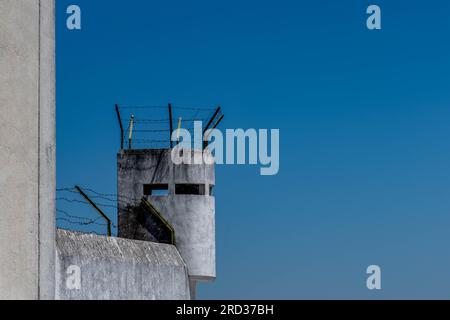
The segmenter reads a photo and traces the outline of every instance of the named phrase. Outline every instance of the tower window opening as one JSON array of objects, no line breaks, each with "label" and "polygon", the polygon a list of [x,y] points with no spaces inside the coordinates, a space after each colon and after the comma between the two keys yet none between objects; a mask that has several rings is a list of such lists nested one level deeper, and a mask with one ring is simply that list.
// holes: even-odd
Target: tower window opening
[{"label": "tower window opening", "polygon": [[169,195],[169,191],[168,184],[147,184],[145,185],[144,186],[144,192],[143,192],[145,196],[167,196]]},{"label": "tower window opening", "polygon": [[209,185],[209,194],[210,196],[214,196],[214,185]]},{"label": "tower window opening", "polygon": [[205,195],[205,185],[203,184],[176,184],[175,187],[175,193],[178,195]]}]

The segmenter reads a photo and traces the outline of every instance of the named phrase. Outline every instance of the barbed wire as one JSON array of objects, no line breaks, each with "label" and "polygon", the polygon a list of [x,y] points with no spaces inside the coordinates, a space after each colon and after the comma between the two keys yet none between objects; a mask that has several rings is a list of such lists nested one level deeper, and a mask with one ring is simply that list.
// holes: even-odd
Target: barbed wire
[{"label": "barbed wire", "polygon": [[[103,219],[103,217],[99,217],[96,219],[92,219],[85,217],[79,216],[72,214],[71,214],[64,210],[58,209],[56,209],[57,215],[56,220],[58,221],[62,221],[66,222],[70,224],[73,224],[85,226],[92,225],[102,226],[106,226],[109,224],[105,223],[97,222]],[[117,225],[112,222],[111,223],[112,227],[117,229]],[[61,217],[60,213],[64,215],[64,217]],[[80,220],[78,221],[73,221],[75,220]]]},{"label": "barbed wire", "polygon": [[135,129],[137,130],[133,130],[133,132],[144,133],[148,133],[165,132],[170,132],[170,129],[144,129],[146,130],[142,129]]},{"label": "barbed wire", "polygon": [[[85,204],[91,206],[91,205],[89,202],[81,200],[75,199],[69,199],[64,197],[63,197],[56,198],[56,201],[64,201],[70,203],[76,203]],[[99,207],[113,208],[117,209],[117,206],[113,205],[110,205],[101,203],[97,203],[95,204]]]},{"label": "barbed wire", "polygon": [[[218,112],[218,107],[190,107],[171,105],[171,120],[168,114],[169,106],[149,105],[123,105],[117,106],[119,111],[122,110],[125,114],[122,115],[122,123],[126,129],[123,132],[122,140],[125,148],[131,149],[133,145],[142,148],[168,148],[173,145],[170,140],[171,135],[170,131],[179,128],[188,130],[192,135],[195,121],[201,121],[204,127],[208,124],[211,126],[215,124],[210,122],[221,116],[222,111]],[[130,136],[132,137],[130,145]]]},{"label": "barbed wire", "polygon": [[167,109],[167,106],[155,106],[137,105],[120,105],[119,108],[122,109]]},{"label": "barbed wire", "polygon": [[98,217],[98,218],[94,220],[84,217],[72,215],[67,212],[67,211],[59,209],[56,209],[56,212],[65,215],[67,218],[72,219],[86,220],[86,223],[89,224],[95,223],[101,219],[102,219],[102,217]]},{"label": "barbed wire", "polygon": [[[111,201],[116,201],[121,198],[122,199],[134,201],[140,201],[141,199],[129,197],[124,195],[119,196],[118,194],[108,193],[101,193],[90,188],[84,186],[80,186],[81,189],[86,192],[94,194],[95,195],[89,195],[89,197],[93,199],[98,198],[100,198]],[[59,188],[55,190],[58,192],[68,192],[76,194],[80,194],[79,193],[75,188],[71,188],[70,187],[66,188]],[[115,199],[110,199],[112,197]],[[121,201],[120,199],[119,202]]]},{"label": "barbed wire", "polygon": [[[169,123],[170,119],[135,119],[133,120],[135,124],[138,123]],[[127,123],[128,123],[132,120],[130,119],[125,119],[124,121]]]},{"label": "barbed wire", "polygon": [[[64,210],[58,206],[62,202],[68,204],[79,204],[91,206],[91,204],[84,200],[77,199],[75,195],[81,196],[75,187],[67,187],[56,189],[57,193],[56,201],[57,199],[56,219],[57,223],[61,223],[64,225],[71,225],[73,230],[85,233],[93,233],[99,235],[106,235],[106,229],[104,234],[94,231],[86,231],[86,227],[92,226],[101,227],[108,227],[108,222],[102,222],[103,217],[100,216],[96,218],[87,217],[79,214],[75,214],[73,208],[67,208],[64,205]],[[116,204],[99,203],[95,203],[96,206],[101,207],[118,209],[118,204],[128,204],[131,200],[122,200],[115,194],[100,193],[90,188],[83,187],[83,191],[87,193],[90,199],[102,199],[109,202],[113,202]],[[113,222],[111,221],[111,227],[116,230],[118,230],[118,226]],[[128,208],[124,206],[123,210],[128,210]],[[94,215],[92,211],[91,215]],[[75,227],[79,225],[79,228]]]},{"label": "barbed wire", "polygon": [[[116,194],[102,194],[88,188],[83,188],[84,191],[92,193],[95,195],[89,195],[89,199],[100,199],[105,200],[111,202],[117,203],[117,205],[101,203],[95,203],[96,206],[101,207],[117,209],[118,210],[120,205],[120,210],[128,210],[128,206],[136,203],[142,200],[142,198],[134,198],[126,196],[120,196]],[[62,201],[66,203],[73,203],[86,205],[91,206],[93,205],[87,201],[74,198],[69,198],[62,196],[56,198],[56,201]],[[73,188],[65,188],[61,189],[57,189],[57,192],[69,192],[75,194],[75,193],[80,194]],[[60,211],[64,214],[63,210]],[[96,219],[97,222],[100,218]]]},{"label": "barbed wire", "polygon": [[[127,110],[134,109],[162,109],[166,110],[168,107],[168,105],[163,106],[147,105],[119,105],[118,107],[121,109],[129,109]],[[216,110],[217,107],[189,107],[179,106],[173,105],[172,108],[174,110],[196,111],[198,110],[203,111],[207,111]]]}]

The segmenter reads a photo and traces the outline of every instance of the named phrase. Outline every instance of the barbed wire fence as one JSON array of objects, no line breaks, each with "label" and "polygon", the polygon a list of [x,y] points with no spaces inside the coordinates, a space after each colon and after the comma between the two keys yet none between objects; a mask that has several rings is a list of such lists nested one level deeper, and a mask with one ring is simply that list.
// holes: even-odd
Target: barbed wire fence
[{"label": "barbed wire fence", "polygon": [[121,148],[125,149],[140,148],[138,149],[153,148],[168,148],[172,147],[171,138],[171,133],[178,129],[186,129],[194,139],[194,135],[195,122],[200,121],[202,126],[201,129],[203,131],[215,125],[216,127],[223,118],[222,109],[219,107],[186,107],[174,106],[170,104],[166,106],[150,106],[116,105],[116,110],[121,130]]},{"label": "barbed wire fence", "polygon": [[[57,227],[85,233],[90,233],[100,235],[107,235],[108,222],[106,222],[104,217],[96,213],[90,202],[83,198],[76,186],[75,187],[59,188],[56,190],[57,194],[56,201],[56,215]],[[90,188],[82,187],[83,192],[93,201],[98,208],[100,208],[111,221],[111,228],[117,232],[117,224],[113,222],[117,216],[118,208],[119,203],[129,204],[131,199],[127,197],[120,197],[116,194],[100,193]]]}]

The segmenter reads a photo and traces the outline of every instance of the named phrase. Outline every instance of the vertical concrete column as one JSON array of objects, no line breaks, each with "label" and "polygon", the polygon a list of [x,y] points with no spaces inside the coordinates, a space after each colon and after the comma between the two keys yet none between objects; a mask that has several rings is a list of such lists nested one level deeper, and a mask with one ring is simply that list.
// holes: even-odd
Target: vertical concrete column
[{"label": "vertical concrete column", "polygon": [[0,0],[0,7],[0,299],[54,299],[55,235],[55,61],[54,0]]}]

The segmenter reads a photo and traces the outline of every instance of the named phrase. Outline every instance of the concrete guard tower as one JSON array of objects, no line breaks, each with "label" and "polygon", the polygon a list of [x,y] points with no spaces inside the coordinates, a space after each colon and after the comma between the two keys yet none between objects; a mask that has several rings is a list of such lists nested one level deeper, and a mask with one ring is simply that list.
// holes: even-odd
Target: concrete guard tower
[{"label": "concrete guard tower", "polygon": [[[213,193],[215,185],[215,164],[174,164],[171,154],[175,144],[170,141],[171,134],[166,136],[167,132],[174,132],[172,122],[173,110],[179,110],[169,105],[169,121],[163,125],[168,127],[163,133],[162,141],[169,142],[169,147],[137,148],[132,147],[133,126],[136,132],[155,132],[154,127],[148,127],[136,129],[136,125],[145,122],[132,114],[128,131],[124,134],[119,107],[115,106],[122,134],[121,149],[117,156],[118,180],[118,236],[123,238],[172,244],[176,246],[187,266],[190,285],[191,297],[195,298],[196,286],[198,282],[209,282],[215,280],[216,276],[215,241],[215,199]],[[209,121],[203,129],[203,135],[209,128],[213,129],[217,127],[224,117],[220,107],[211,111],[213,115],[208,115]],[[183,148],[184,155],[191,154],[191,159],[204,157],[206,144],[201,149]],[[124,146],[124,136],[128,136],[128,146]],[[182,119],[180,116],[177,129],[181,129]]]},{"label": "concrete guard tower", "polygon": [[195,297],[196,282],[201,281],[212,281],[216,278],[215,255],[215,200],[212,194],[215,183],[215,171],[214,165],[176,165],[172,163],[171,154],[171,149],[145,149],[141,150],[123,150],[117,155],[118,165],[118,220],[119,237],[148,241],[159,241],[155,235],[155,229],[150,226],[151,215],[139,217],[139,211],[133,210],[139,207],[143,198],[153,205],[168,223],[173,227],[175,236],[175,244],[187,265],[191,289],[191,295]]}]

